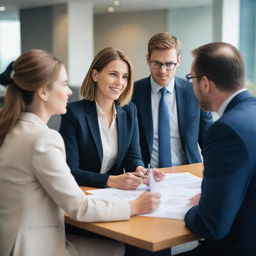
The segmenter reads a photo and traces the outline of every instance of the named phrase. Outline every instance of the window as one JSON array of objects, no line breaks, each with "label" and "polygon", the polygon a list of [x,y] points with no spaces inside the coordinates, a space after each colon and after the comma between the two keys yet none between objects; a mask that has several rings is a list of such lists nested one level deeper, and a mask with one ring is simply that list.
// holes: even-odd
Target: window
[{"label": "window", "polygon": [[255,16],[256,10],[256,0],[240,0],[240,50],[244,58],[245,65],[246,69],[246,80],[247,86],[250,92],[256,97],[256,14]]}]

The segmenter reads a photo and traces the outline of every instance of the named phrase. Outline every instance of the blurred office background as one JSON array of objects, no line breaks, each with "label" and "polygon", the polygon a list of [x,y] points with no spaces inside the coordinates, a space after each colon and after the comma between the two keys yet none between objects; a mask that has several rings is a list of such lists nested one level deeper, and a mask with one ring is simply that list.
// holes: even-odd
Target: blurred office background
[{"label": "blurred office background", "polygon": [[[183,77],[190,72],[191,59],[191,50],[200,45],[214,41],[223,41],[228,42],[238,47],[243,54],[246,66],[246,77],[249,90],[256,95],[256,0],[121,0],[117,1],[111,0],[6,0],[0,0],[0,73],[4,70],[7,65],[24,51],[33,48],[40,48],[51,52],[63,61],[69,74],[69,84],[74,92],[69,101],[79,100],[79,88],[96,52],[105,47],[112,46],[122,49],[132,60],[135,70],[135,78],[139,79],[149,74],[148,67],[146,63],[147,44],[149,39],[154,33],[168,31],[178,36],[182,43],[182,62],[177,71],[178,76]],[[195,242],[173,248],[173,254],[190,248],[198,243]],[[60,116],[54,116],[49,123],[50,127],[58,129],[60,120]],[[0,85],[0,108],[6,91]]]},{"label": "blurred office background", "polygon": [[[224,41],[232,44],[239,48],[243,55],[246,65],[246,71],[247,83],[251,91],[256,94],[255,84],[256,80],[256,0],[250,0],[128,0],[63,0],[0,0],[0,72],[2,72],[8,63],[26,50],[33,48],[40,48],[51,52],[63,61],[69,74],[69,84],[74,92],[71,101],[79,99],[79,88],[87,71],[95,53],[107,46],[112,46],[122,49],[130,58],[134,65],[136,79],[146,77],[149,73],[146,61],[147,44],[150,37],[156,32],[169,31],[179,37],[182,43],[182,62],[177,71],[177,75],[183,77],[190,72],[191,59],[191,50],[200,45],[214,41]],[[50,121],[50,126],[57,129],[59,124],[59,116]],[[0,105],[5,91],[0,86]]]}]

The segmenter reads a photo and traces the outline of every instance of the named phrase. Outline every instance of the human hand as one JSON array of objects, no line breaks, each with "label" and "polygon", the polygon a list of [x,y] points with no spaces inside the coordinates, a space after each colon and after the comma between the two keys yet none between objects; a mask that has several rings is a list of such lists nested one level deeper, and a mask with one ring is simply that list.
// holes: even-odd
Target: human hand
[{"label": "human hand", "polygon": [[159,207],[161,194],[156,192],[145,192],[142,194],[134,200],[130,201],[131,211],[131,216],[141,214],[149,213],[153,211]]},{"label": "human hand", "polygon": [[127,173],[115,176],[110,175],[107,182],[107,186],[110,187],[127,190],[132,190],[136,189],[139,185],[143,183],[143,179],[142,178],[135,175],[133,173],[127,172]]},{"label": "human hand", "polygon": [[196,195],[189,199],[191,207],[192,206],[194,206],[199,204],[199,201],[201,197],[201,193],[200,193],[196,194]]},{"label": "human hand", "polygon": [[155,181],[159,182],[160,181],[164,179],[165,175],[165,173],[160,170],[154,169],[153,170],[153,174]]},{"label": "human hand", "polygon": [[134,173],[135,175],[144,179],[145,178],[146,178],[147,173],[147,169],[142,166],[137,166]]},{"label": "human hand", "polygon": [[[158,182],[162,180],[163,180],[164,176],[165,178],[165,173],[162,172],[162,171],[155,169],[151,169],[153,174],[153,176],[156,182]],[[147,174],[143,180],[144,184],[148,185],[149,183],[149,178]]]}]

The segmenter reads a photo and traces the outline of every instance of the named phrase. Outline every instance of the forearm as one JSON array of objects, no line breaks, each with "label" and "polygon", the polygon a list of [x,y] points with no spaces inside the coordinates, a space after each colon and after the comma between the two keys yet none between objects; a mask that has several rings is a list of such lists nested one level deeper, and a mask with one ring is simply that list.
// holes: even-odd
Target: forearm
[{"label": "forearm", "polygon": [[79,186],[88,186],[97,187],[101,187],[103,188],[107,186],[107,182],[109,175],[107,174],[103,174],[87,170],[85,170],[77,168],[72,168],[71,166],[71,172]]}]

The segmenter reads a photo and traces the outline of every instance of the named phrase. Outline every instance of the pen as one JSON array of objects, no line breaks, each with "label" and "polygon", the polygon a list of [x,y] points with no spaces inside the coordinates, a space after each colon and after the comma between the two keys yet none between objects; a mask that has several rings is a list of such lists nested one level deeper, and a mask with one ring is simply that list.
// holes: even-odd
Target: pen
[{"label": "pen", "polygon": [[149,175],[151,167],[150,163],[149,163],[147,168],[146,175]]},{"label": "pen", "polygon": [[151,167],[150,162],[147,167],[146,176],[147,174],[148,180],[148,187],[149,191],[151,191],[150,182],[150,175],[151,175],[150,171]]}]

